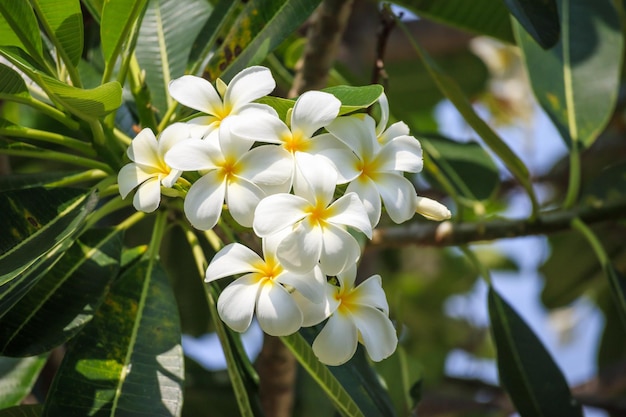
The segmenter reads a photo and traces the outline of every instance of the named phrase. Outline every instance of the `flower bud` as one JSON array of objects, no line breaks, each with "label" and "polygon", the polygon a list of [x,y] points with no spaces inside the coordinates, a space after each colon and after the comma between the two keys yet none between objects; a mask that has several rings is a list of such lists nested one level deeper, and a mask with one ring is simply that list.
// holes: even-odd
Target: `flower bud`
[{"label": "flower bud", "polygon": [[434,200],[424,197],[417,196],[417,202],[416,213],[421,215],[430,220],[439,221],[445,220],[451,218],[451,213],[447,207],[440,203]]}]

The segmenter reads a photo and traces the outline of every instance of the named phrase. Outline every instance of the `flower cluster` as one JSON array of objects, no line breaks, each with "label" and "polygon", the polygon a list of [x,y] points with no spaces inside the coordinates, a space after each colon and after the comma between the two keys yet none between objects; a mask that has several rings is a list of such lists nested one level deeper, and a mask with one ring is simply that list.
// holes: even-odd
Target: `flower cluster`
[{"label": "flower cluster", "polygon": [[218,300],[218,311],[223,321],[235,331],[243,332],[249,327],[254,316],[267,335],[291,335],[301,327],[326,323],[312,345],[315,353],[325,364],[340,365],[351,358],[360,342],[373,360],[380,361],[394,352],[397,342],[380,276],[374,275],[356,285],[356,266],[361,255],[360,237],[371,238],[373,229],[378,223],[384,206],[391,220],[398,223],[408,220],[417,212],[438,221],[451,215],[444,205],[417,195],[413,186],[403,173],[418,173],[422,168],[422,149],[402,121],[388,126],[389,111],[385,94],[379,98],[381,116],[378,122],[364,112],[340,117],[341,102],[328,92],[312,91],[301,94],[282,121],[272,106],[254,102],[275,89],[275,82],[268,68],[255,66],[241,72],[227,85],[218,79],[215,87],[203,78],[184,76],[171,82],[169,90],[174,99],[203,114],[185,123],[174,123],[162,131],[158,140],[149,128],[141,131],[131,144],[127,154],[132,162],[122,168],[118,177],[120,193],[124,198],[137,187],[133,202],[136,209],[148,212],[158,209],[161,194],[172,195],[172,186],[184,192],[184,214],[195,228],[207,231],[216,225],[225,206],[236,223],[252,230],[262,241],[262,254],[257,253],[238,242],[229,243],[215,255],[206,271],[206,283],[225,277],[237,278],[223,290]]}]

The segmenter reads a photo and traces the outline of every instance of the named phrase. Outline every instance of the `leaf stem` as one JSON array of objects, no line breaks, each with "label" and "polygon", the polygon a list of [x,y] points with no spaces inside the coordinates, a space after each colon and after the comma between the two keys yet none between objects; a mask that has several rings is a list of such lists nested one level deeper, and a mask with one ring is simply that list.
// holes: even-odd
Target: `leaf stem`
[{"label": "leaf stem", "polygon": [[3,135],[11,137],[36,140],[56,144],[70,148],[83,153],[88,156],[93,157],[97,155],[95,151],[89,143],[73,138],[52,132],[45,131],[21,126],[0,127],[0,135]]},{"label": "leaf stem", "polygon": [[146,256],[153,262],[159,257],[159,253],[161,244],[167,225],[168,211],[164,210],[157,210],[156,214],[156,218],[153,227],[153,231]]},{"label": "leaf stem", "polygon": [[61,111],[43,102],[32,97],[24,97],[13,95],[2,95],[2,99],[27,105],[37,110],[62,124],[72,130],[78,130],[80,126],[78,122],[74,120]]},{"label": "leaf stem", "polygon": [[569,180],[567,192],[563,205],[563,208],[568,209],[573,207],[577,200],[580,188],[581,176],[581,165],[579,147],[579,141],[572,138],[570,153],[569,158],[570,163],[569,168]]},{"label": "leaf stem", "polygon": [[0,147],[0,154],[35,158],[61,162],[84,167],[101,170],[109,173],[113,173],[112,168],[106,164],[89,158],[53,151],[41,149],[31,145],[23,144],[18,144],[20,147]]},{"label": "leaf stem", "polygon": [[49,183],[45,184],[46,186],[55,187],[61,187],[68,186],[87,181],[101,179],[106,178],[109,174],[103,170],[97,169],[93,169],[85,171],[72,175],[68,176],[59,180]]},{"label": "leaf stem", "polygon": [[483,278],[489,286],[492,286],[492,280],[490,272],[478,258],[474,252],[466,245],[462,245],[459,247],[464,254],[470,261],[477,271]]},{"label": "leaf stem", "polygon": [[604,265],[610,262],[610,260],[604,248],[595,234],[587,224],[582,221],[579,217],[574,217],[571,221],[571,225],[574,230],[576,230],[582,234],[588,242],[594,251],[600,263]]}]

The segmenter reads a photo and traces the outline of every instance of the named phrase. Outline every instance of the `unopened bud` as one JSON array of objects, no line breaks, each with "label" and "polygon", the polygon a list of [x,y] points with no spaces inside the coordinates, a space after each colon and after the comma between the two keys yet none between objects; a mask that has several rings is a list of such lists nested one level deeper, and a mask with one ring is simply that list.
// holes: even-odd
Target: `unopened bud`
[{"label": "unopened bud", "polygon": [[445,220],[451,218],[451,213],[448,208],[444,205],[434,200],[424,197],[417,196],[417,202],[416,213],[421,215],[430,220],[439,221]]}]

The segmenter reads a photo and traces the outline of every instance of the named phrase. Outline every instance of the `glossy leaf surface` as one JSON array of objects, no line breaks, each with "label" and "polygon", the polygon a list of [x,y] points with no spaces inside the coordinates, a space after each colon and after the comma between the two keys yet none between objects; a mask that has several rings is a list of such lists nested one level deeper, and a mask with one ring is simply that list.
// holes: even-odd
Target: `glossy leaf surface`
[{"label": "glossy leaf surface", "polygon": [[19,405],[24,398],[30,393],[46,360],[46,355],[24,358],[18,358],[0,357],[0,374],[2,377],[0,381],[0,408],[7,408],[13,406]]},{"label": "glossy leaf surface", "polygon": [[556,1],[554,0],[504,0],[510,11],[530,36],[544,49],[549,49],[558,42],[560,33],[560,24]]},{"label": "glossy leaf surface", "polygon": [[57,49],[57,54],[61,56],[67,65],[77,66],[83,51],[83,37],[84,35],[82,14],[79,0],[31,0],[32,3],[49,38]]}]

